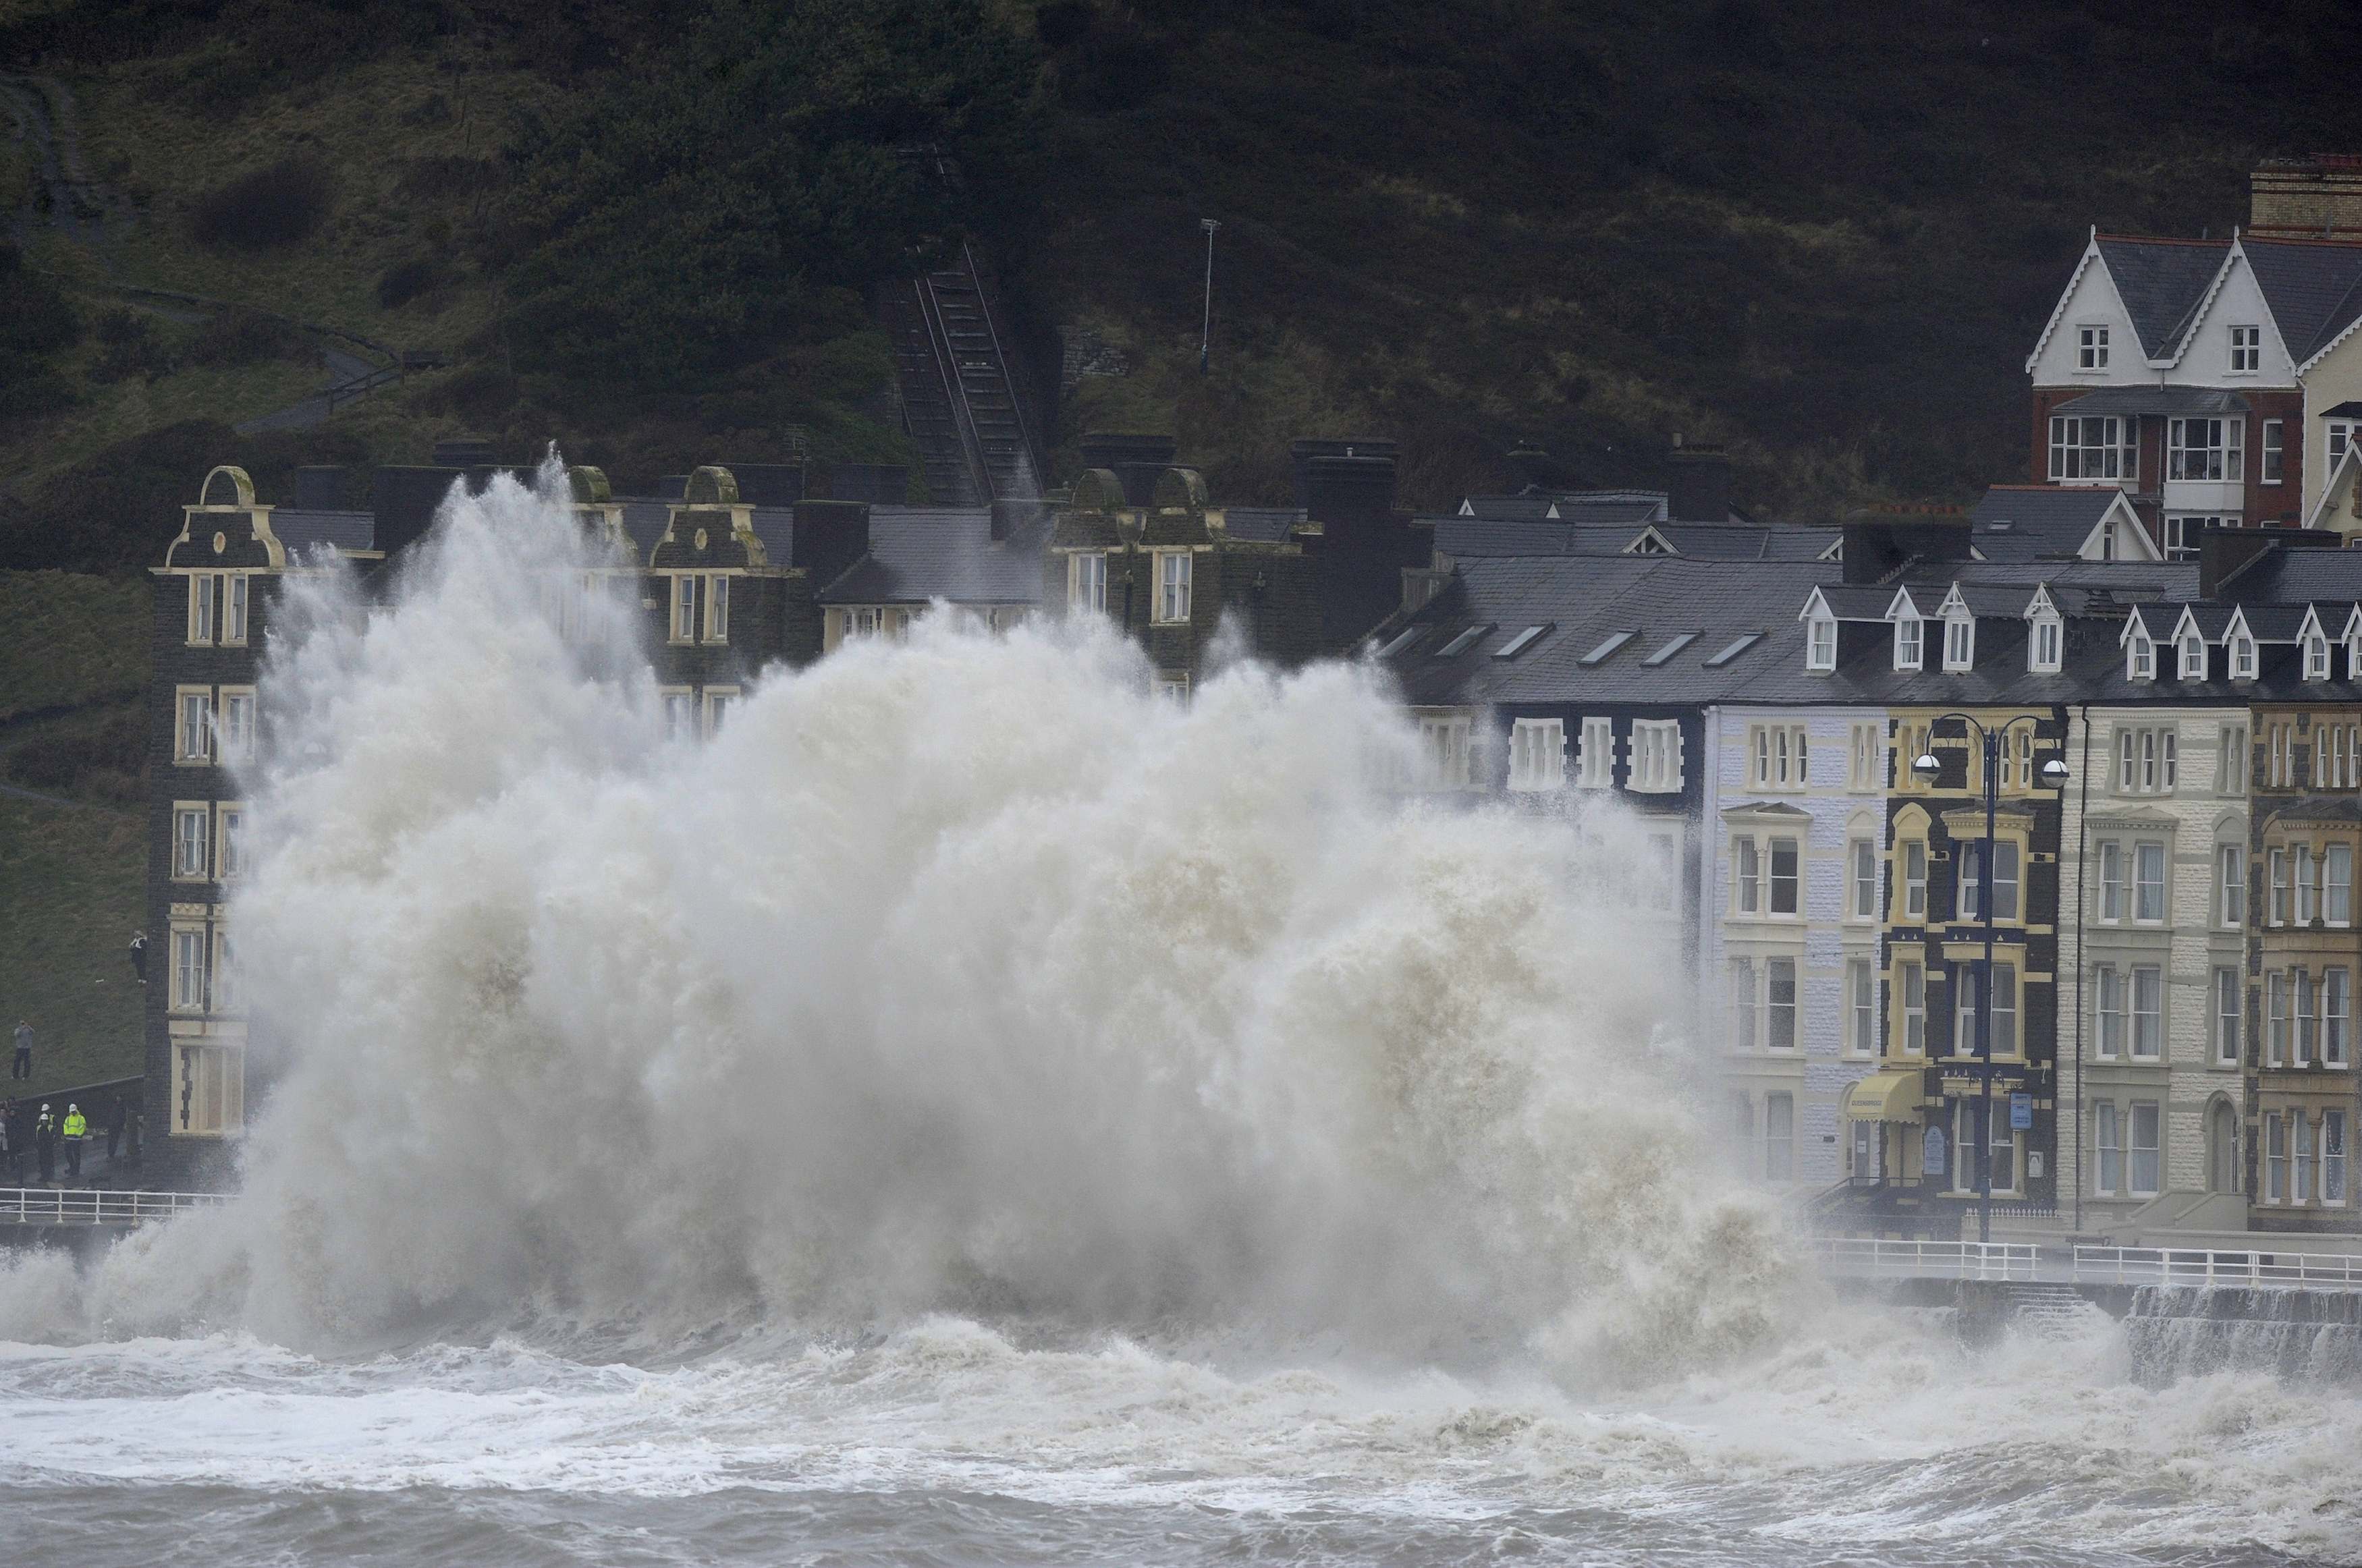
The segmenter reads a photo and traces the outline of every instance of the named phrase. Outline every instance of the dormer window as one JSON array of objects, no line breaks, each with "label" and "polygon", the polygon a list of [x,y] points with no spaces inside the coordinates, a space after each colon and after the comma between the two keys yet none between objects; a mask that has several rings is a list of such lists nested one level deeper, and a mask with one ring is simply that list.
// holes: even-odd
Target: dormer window
[{"label": "dormer window", "polygon": [[2149,681],[2155,678],[2156,668],[2155,644],[2144,628],[2136,624],[2130,631],[2127,642],[2127,679],[2134,681]]},{"label": "dormer window", "polygon": [[2309,681],[2326,681],[2330,677],[2330,647],[2326,637],[2316,633],[2307,636],[2304,642],[2303,679]]},{"label": "dormer window", "polygon": [[1923,622],[1918,616],[1907,613],[1896,621],[1893,640],[1893,667],[1899,670],[1920,670],[1923,660]]},{"label": "dormer window", "polygon": [[1947,672],[1966,672],[1973,667],[1974,621],[1968,615],[1953,615],[1946,619],[1943,667]]},{"label": "dormer window", "polygon": [[1807,670],[1814,672],[1830,672],[1836,668],[1838,649],[1838,624],[1833,618],[1815,617],[1808,622]]},{"label": "dormer window", "polygon": [[2181,680],[2204,680],[2207,675],[2206,644],[2202,636],[2194,630],[2183,635],[2180,643],[2178,674]]},{"label": "dormer window", "polygon": [[2230,675],[2234,680],[2246,680],[2256,679],[2257,657],[2257,645],[2254,638],[2243,630],[2234,635],[2230,642]]},{"label": "dormer window", "polygon": [[2045,614],[2035,618],[2029,646],[2029,671],[2039,674],[2055,674],[2060,670],[2062,662],[2062,624],[2056,615]]}]

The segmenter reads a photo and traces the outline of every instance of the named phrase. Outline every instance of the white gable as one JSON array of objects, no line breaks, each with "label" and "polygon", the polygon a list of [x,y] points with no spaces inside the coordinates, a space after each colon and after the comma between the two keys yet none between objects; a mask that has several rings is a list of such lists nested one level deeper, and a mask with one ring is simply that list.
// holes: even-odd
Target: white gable
[{"label": "white gable", "polygon": [[[2093,237],[2027,361],[2025,366],[2035,386],[2143,384],[2154,380],[2147,370],[2139,340]],[[2088,325],[2107,326],[2110,337],[2109,365],[2103,371],[2078,369],[2079,327]]]},{"label": "white gable", "polygon": [[2350,535],[2362,531],[2362,519],[2356,519],[2352,504],[2362,479],[2362,444],[2348,444],[2303,523],[2305,528]]},{"label": "white gable", "polygon": [[1899,587],[1885,613],[1885,618],[1889,620],[1926,618],[1914,601],[1907,587]]},{"label": "white gable", "polygon": [[[2238,387],[2242,382],[2279,389],[2296,386],[2295,364],[2240,246],[2235,243],[2171,360],[2177,381],[2213,386]],[[2231,329],[2236,326],[2259,328],[2260,367],[2253,372],[2232,370]]]},{"label": "white gable", "polygon": [[[2163,554],[2139,520],[2124,491],[2115,491],[2106,510],[2077,548],[2077,555],[2084,560],[2162,561]],[[2108,534],[2113,526],[2114,533],[2113,557],[2108,550]]]},{"label": "white gable", "polygon": [[2022,618],[2032,620],[2047,614],[2055,616],[2058,613],[2047,591],[2047,584],[2037,584],[2034,595],[2022,613]]}]

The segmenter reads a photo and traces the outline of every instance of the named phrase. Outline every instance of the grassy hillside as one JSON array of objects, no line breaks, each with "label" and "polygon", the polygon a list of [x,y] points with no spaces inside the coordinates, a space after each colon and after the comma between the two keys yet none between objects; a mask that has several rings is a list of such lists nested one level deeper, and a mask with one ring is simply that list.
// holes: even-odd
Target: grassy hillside
[{"label": "grassy hillside", "polygon": [[[1045,358],[1060,326],[1084,326],[1127,353],[1131,375],[1088,381],[1061,413],[1063,443],[1092,426],[1172,427],[1231,498],[1279,497],[1289,438],[1367,429],[1403,439],[1409,495],[1426,503],[1507,480],[1497,456],[1521,436],[1543,441],[1576,482],[1648,480],[1672,430],[1735,447],[1746,502],[1802,515],[1874,497],[1954,498],[2021,469],[2021,358],[2091,224],[2195,235],[2244,215],[2244,172],[2259,154],[2348,147],[2357,39],[2334,0],[2267,0],[2214,8],[1851,0],[732,0],[712,6],[504,0],[357,8],[322,0],[10,0],[0,4],[0,52],[72,94],[87,178],[69,190],[44,182],[32,140],[0,156],[28,264],[59,279],[83,328],[72,345],[25,349],[39,374],[1,377],[0,559],[104,565],[104,550],[43,558],[33,523],[116,470],[177,474],[199,446],[261,463],[416,458],[436,436],[472,429],[521,451],[547,436],[634,481],[715,453],[762,458],[808,435],[822,457],[896,457],[881,340],[860,327],[860,288],[922,263],[945,229],[902,150],[940,147],[966,170],[961,216],[988,237]],[[284,405],[325,379],[320,347],[284,316],[454,361],[340,413],[328,431],[237,444],[220,428]],[[1197,371],[1204,215],[1219,218],[1213,371]],[[142,518],[173,500],[147,480],[113,510]],[[197,294],[249,310],[163,301],[130,288]]]},{"label": "grassy hillside", "polygon": [[[1055,202],[1030,259],[1040,308],[1096,325],[1133,356],[1133,379],[1092,383],[1065,428],[1171,423],[1215,463],[1218,491],[1279,491],[1288,436],[1363,429],[1403,438],[1409,481],[1430,501],[1474,481],[1514,437],[1537,436],[1588,480],[1645,478],[1670,431],[1729,441],[1745,458],[1747,500],[1810,511],[1869,494],[1958,498],[1987,480],[2023,478],[2023,358],[2092,225],[2196,236],[2245,219],[2244,174],[2259,154],[2359,149],[2350,105],[2358,40],[2328,0],[2181,9],[2116,0],[2062,6],[1986,0],[1592,0],[1581,5],[1478,0],[1085,0],[1040,11],[1062,105]],[[1214,373],[1198,375],[1203,215],[1219,218]]]},{"label": "grassy hillside", "polygon": [[141,1069],[139,995],[123,951],[132,929],[141,922],[146,849],[139,802],[139,718],[148,670],[149,594],[143,580],[43,572],[0,572],[0,616],[19,633],[0,646],[0,771],[10,784],[83,802],[58,806],[0,794],[0,1031],[29,1017],[39,1034],[34,1092],[135,1074]]},{"label": "grassy hillside", "polygon": [[[125,945],[141,917],[144,847],[140,819],[127,812],[94,807],[57,807],[0,795],[0,1007],[8,1031],[23,1017],[37,1029],[36,1075],[28,1092],[136,1075],[142,1067],[140,989],[129,970]],[[9,1084],[0,1094],[15,1093],[24,1086]]]}]

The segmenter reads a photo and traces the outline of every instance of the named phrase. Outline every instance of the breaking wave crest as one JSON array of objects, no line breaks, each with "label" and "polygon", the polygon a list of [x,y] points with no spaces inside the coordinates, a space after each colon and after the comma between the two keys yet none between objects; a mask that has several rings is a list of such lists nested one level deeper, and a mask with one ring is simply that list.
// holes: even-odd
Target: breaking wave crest
[{"label": "breaking wave crest", "polygon": [[745,1314],[847,1329],[945,1311],[1066,1325],[1224,1325],[1416,1353],[1536,1353],[1573,1378],[1647,1376],[1761,1344],[1792,1286],[1771,1213],[1722,1182],[1684,1091],[1677,933],[1635,915],[1632,826],[1606,807],[1581,820],[1419,809],[1376,784],[1413,745],[1380,679],[1345,664],[1284,673],[1242,661],[1203,681],[1186,712],[1154,700],[1131,646],[1099,630],[965,630],[950,613],[800,670],[767,670],[712,742],[666,741],[652,680],[602,674],[541,607],[551,572],[590,561],[552,469],[456,501],[387,602],[367,608],[333,576],[300,584],[270,655],[264,695],[272,745],[249,788],[256,869],[236,905],[244,998],[288,1061],[250,1135],[240,1202],[117,1246],[68,1305],[26,1278],[0,1298],[0,1336],[39,1338],[235,1327],[297,1345],[355,1344],[536,1309],[585,1320],[710,1322]]}]

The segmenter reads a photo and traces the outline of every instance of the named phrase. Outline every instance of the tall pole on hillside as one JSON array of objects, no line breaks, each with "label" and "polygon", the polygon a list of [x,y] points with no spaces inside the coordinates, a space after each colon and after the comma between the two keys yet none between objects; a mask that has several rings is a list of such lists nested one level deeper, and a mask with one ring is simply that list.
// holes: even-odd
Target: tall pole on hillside
[{"label": "tall pole on hillside", "polygon": [[1201,329],[1200,372],[1205,374],[1209,368],[1211,282],[1213,274],[1214,243],[1215,231],[1220,226],[1217,220],[1201,218],[1201,227],[1206,237],[1206,259],[1204,281],[1204,307]]}]

